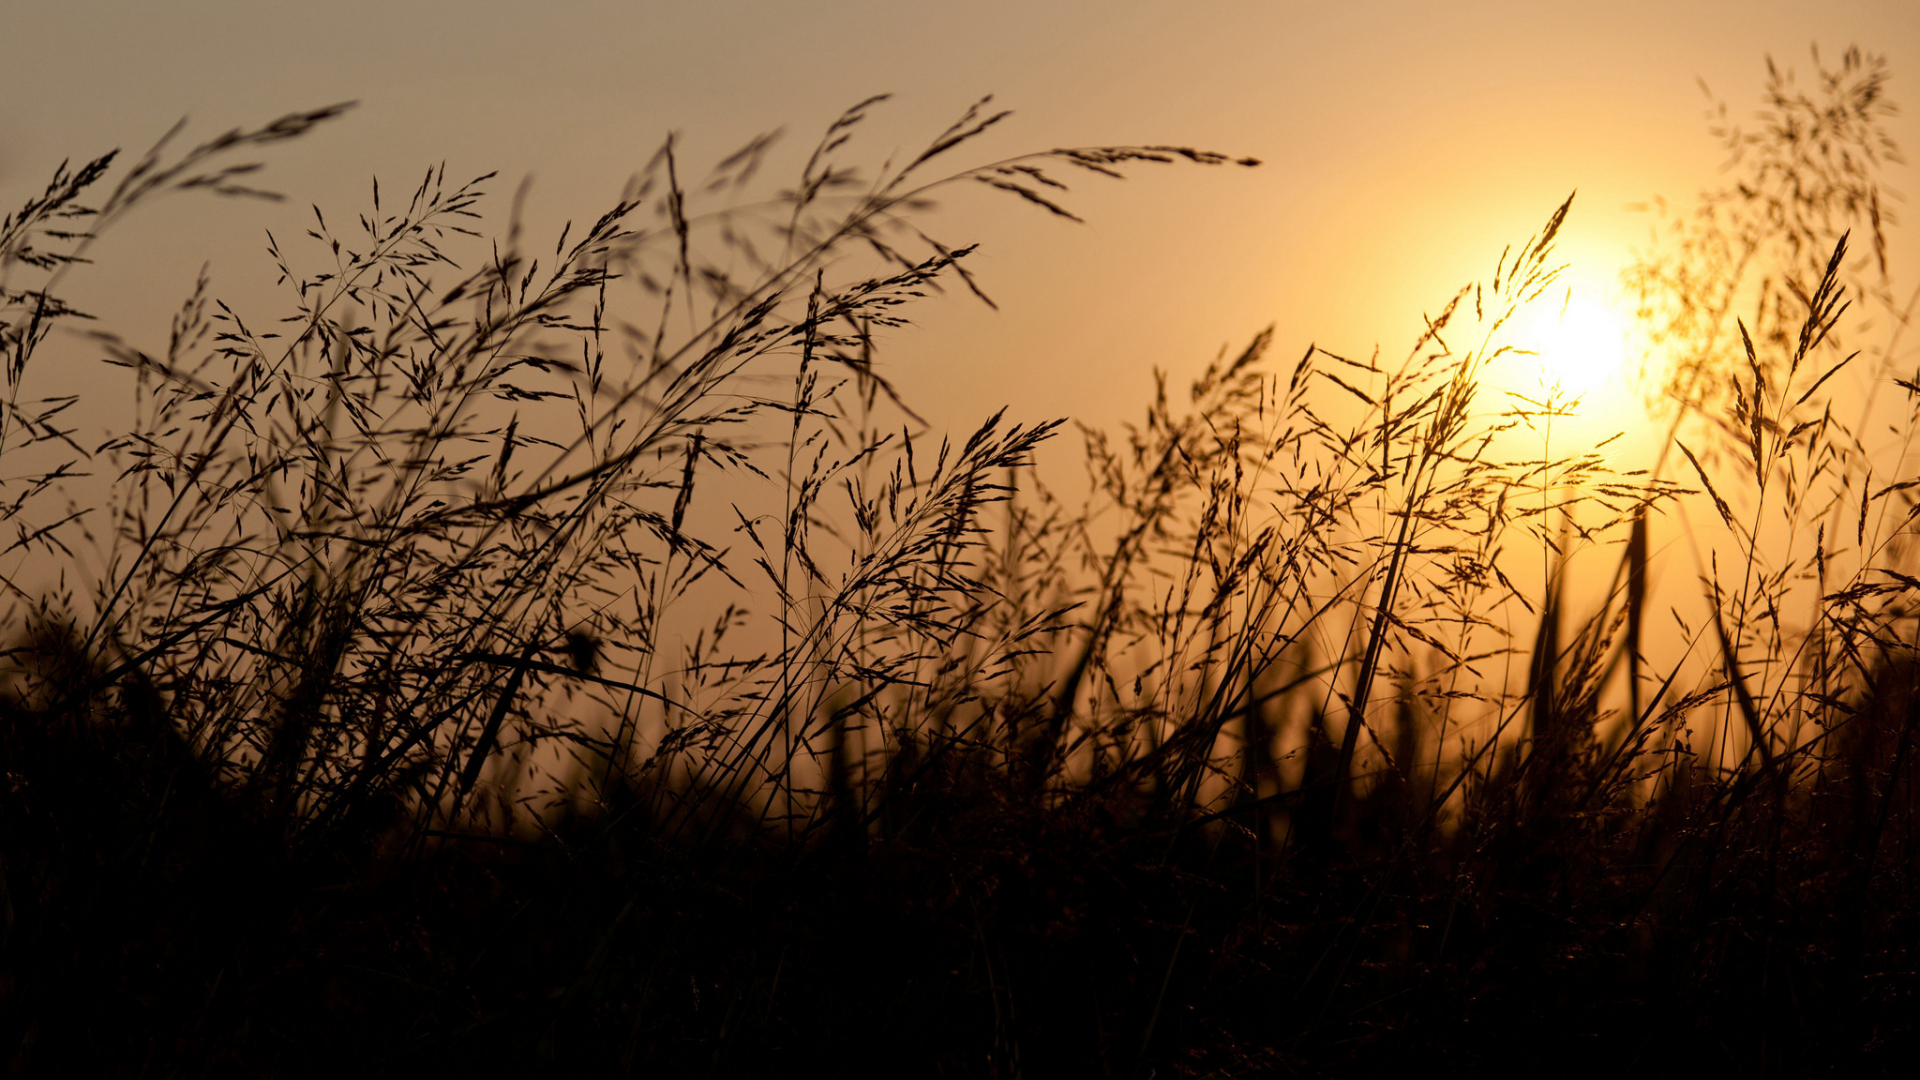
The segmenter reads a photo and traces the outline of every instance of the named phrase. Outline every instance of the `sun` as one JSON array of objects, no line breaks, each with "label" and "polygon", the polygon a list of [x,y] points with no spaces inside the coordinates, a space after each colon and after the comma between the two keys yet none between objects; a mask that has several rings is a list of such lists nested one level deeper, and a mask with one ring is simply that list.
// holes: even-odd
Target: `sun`
[{"label": "sun", "polygon": [[1560,305],[1536,304],[1521,316],[1515,331],[1516,345],[1533,353],[1541,386],[1563,398],[1587,397],[1619,380],[1628,351],[1626,322],[1604,305],[1570,293]]},{"label": "sun", "polygon": [[1505,345],[1484,375],[1489,384],[1505,392],[1507,415],[1528,418],[1516,437],[1550,439],[1555,457],[1583,448],[1599,452],[1607,461],[1624,470],[1648,465],[1659,456],[1662,427],[1649,417],[1641,393],[1638,358],[1643,344],[1632,319],[1602,299],[1606,291],[1570,289],[1558,295],[1549,294],[1515,313],[1501,335]]}]

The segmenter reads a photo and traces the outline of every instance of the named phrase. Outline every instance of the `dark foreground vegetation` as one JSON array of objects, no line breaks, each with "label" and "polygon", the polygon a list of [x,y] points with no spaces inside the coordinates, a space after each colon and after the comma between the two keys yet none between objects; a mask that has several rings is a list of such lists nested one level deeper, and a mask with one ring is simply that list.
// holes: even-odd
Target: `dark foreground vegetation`
[{"label": "dark foreground vegetation", "polygon": [[[95,234],[133,207],[181,188],[244,194],[246,153],[332,118],[330,109],[145,159],[115,176],[109,158],[61,174],[0,231],[9,646],[0,732],[0,1047],[12,1075],[717,1074],[1235,1076],[1680,1068],[1787,1075],[1905,1072],[1917,1049],[1920,673],[1910,530],[1918,481],[1878,441],[1913,434],[1918,376],[1894,368],[1904,319],[1885,278],[1885,66],[1852,52],[1805,92],[1772,68],[1757,128],[1722,130],[1738,172],[1635,270],[1679,465],[1622,476],[1597,452],[1552,444],[1558,396],[1508,397],[1479,383],[1513,311],[1552,292],[1552,242],[1568,208],[1445,307],[1403,365],[1270,353],[1270,333],[1220,358],[1184,391],[1162,384],[1139,427],[1086,435],[1091,496],[1072,506],[1034,478],[1029,452],[1056,429],[993,421],[954,444],[919,435],[873,352],[907,300],[968,278],[964,256],[913,224],[930,193],[977,181],[1064,216],[1068,185],[1154,164],[1228,165],[1218,154],[1154,146],[1059,151],[923,180],[998,116],[974,110],[905,167],[865,180],[837,160],[871,101],[835,123],[790,190],[744,202],[767,142],[690,182],[669,143],[608,214],[545,247],[476,242],[477,186],[377,192],[349,236],[316,213],[308,247],[271,245],[293,305],[268,331],[198,287],[156,353],[94,330],[58,299]],[[139,404],[133,428],[92,446],[61,400],[23,393],[36,351],[85,346],[120,367]],[[1693,530],[1663,555],[1662,522]]]}]

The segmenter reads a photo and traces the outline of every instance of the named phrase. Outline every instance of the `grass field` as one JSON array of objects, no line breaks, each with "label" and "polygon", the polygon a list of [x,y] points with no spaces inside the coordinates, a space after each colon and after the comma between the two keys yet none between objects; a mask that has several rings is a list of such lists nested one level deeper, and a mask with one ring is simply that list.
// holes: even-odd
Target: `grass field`
[{"label": "grass field", "polygon": [[[1266,332],[1152,388],[1139,424],[1083,437],[1086,478],[1038,476],[1032,451],[1070,429],[996,415],[965,436],[928,432],[876,363],[874,340],[932,292],[980,293],[964,247],[922,231],[931,200],[969,184],[999,189],[1012,212],[1072,217],[1074,189],[1146,169],[1256,166],[1190,147],[1092,147],[948,171],[1002,115],[982,105],[877,174],[849,164],[872,99],[835,120],[796,177],[766,194],[761,140],[700,174],[667,142],[614,207],[539,242],[488,202],[492,177],[375,187],[365,208],[297,215],[271,246],[286,307],[265,316],[235,310],[207,279],[181,305],[165,349],[146,351],[61,302],[100,233],[164,195],[248,196],[258,155],[345,111],[328,108],[181,148],[69,167],[0,227],[0,462],[8,641],[0,735],[0,1038],[13,1075],[381,1075],[504,1066],[534,1072],[766,1075],[806,1065],[849,1075],[1256,1076],[1413,1069],[1444,1076],[1512,1063],[1579,1073],[1663,1066],[1787,1075],[1893,1073],[1915,1048],[1919,574],[1908,538],[1920,504],[1910,458],[1920,374],[1901,367],[1911,302],[1890,281],[1886,63],[1853,51],[1800,83],[1771,63],[1756,120],[1718,130],[1737,166],[1631,270],[1662,454],[1643,470],[1552,431],[1578,403],[1489,386],[1522,311],[1560,299],[1554,243],[1573,198],[1442,305],[1397,357],[1345,358]],[[110,364],[136,419],[102,443],[81,431],[86,402],[32,396],[36,354],[79,346]]]}]

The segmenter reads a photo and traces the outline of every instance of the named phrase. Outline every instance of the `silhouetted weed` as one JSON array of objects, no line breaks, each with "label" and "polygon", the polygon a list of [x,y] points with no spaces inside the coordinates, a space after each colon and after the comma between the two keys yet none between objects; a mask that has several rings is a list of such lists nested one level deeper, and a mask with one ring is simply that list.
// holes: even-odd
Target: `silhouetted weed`
[{"label": "silhouetted weed", "polygon": [[[1619,473],[1599,449],[1552,444],[1559,394],[1498,400],[1483,380],[1517,313],[1556,285],[1553,245],[1572,202],[1444,307],[1399,364],[1308,350],[1276,362],[1270,329],[1179,388],[1163,376],[1137,425],[1084,432],[1089,479],[1081,505],[1035,476],[1030,452],[1060,428],[991,418],[964,440],[930,438],[884,377],[873,335],[929,290],[966,285],[968,249],[926,236],[915,217],[941,189],[979,182],[1068,218],[1066,179],[1225,156],[1171,146],[1057,150],[933,177],[931,165],[1005,117],[978,105],[906,163],[868,178],[840,159],[876,98],[836,119],[788,189],[748,202],[769,137],[692,181],[670,140],[605,215],[535,251],[518,224],[482,243],[482,187],[433,172],[336,231],[317,207],[304,249],[272,243],[290,314],[267,322],[222,304],[202,279],[158,354],[98,330],[81,339],[125,370],[139,401],[134,426],[88,449],[58,400],[23,398],[31,360],[76,313],[57,298],[99,228],[163,191],[246,193],[234,155],[333,118],[331,108],[142,159],[96,207],[112,156],[69,170],[0,227],[0,328],[11,637],[0,695],[0,1028],[14,1075],[283,1075],[494,1070],[690,1074],[1242,1076],[1533,1066],[1594,1073],[1646,1066],[1783,1073],[1893,1071],[1914,1045],[1916,630],[1904,545],[1920,481],[1889,474],[1860,423],[1835,416],[1849,302],[1882,305],[1881,382],[1920,395],[1892,366],[1906,318],[1885,281],[1885,64],[1850,51],[1812,98],[1771,65],[1762,131],[1725,133],[1748,169],[1630,275],[1674,374],[1665,387],[1683,470]],[[1721,523],[1724,542],[1696,527],[1700,595],[1654,595],[1656,526],[1694,513]],[[107,506],[64,505],[88,471],[111,481]],[[1849,261],[1862,222],[1875,258]]]}]

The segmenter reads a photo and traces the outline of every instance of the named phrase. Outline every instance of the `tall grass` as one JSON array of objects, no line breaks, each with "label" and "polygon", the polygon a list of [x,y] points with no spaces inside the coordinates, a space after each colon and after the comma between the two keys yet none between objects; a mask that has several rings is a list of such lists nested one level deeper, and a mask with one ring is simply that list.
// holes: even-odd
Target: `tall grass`
[{"label": "tall grass", "polygon": [[[193,187],[241,195],[247,151],[334,118],[331,108],[140,161],[97,208],[80,201],[111,175],[111,156],[59,175],[0,231],[8,383],[0,456],[38,469],[6,479],[12,648],[5,711],[5,1023],[12,1071],[210,1072],[499,1066],[750,1073],[816,1059],[847,1073],[1241,1075],[1400,1063],[1451,1071],[1537,1054],[1786,1070],[1889,1067],[1911,1036],[1914,672],[1904,547],[1915,487],[1872,443],[1886,400],[1846,422],[1850,301],[1893,307],[1884,258],[1885,64],[1851,52],[1810,97],[1770,65],[1764,129],[1726,135],[1751,170],[1630,275],[1672,370],[1674,461],[1635,473],[1552,432],[1577,403],[1486,386],[1517,313],[1555,288],[1566,205],[1442,307],[1401,359],[1275,352],[1272,328],[1179,386],[1162,375],[1142,420],[1115,433],[1085,428],[1085,501],[1034,475],[1031,451],[1062,428],[992,417],[960,440],[927,434],[876,363],[874,335],[928,291],[980,285],[917,217],[939,191],[979,182],[1066,218],[1067,180],[1226,156],[1171,146],[1058,150],[943,174],[936,167],[1006,116],[977,106],[910,159],[868,178],[842,161],[874,98],[833,122],[791,186],[752,201],[772,141],[758,139],[693,182],[670,140],[607,212],[534,250],[517,222],[483,243],[483,186],[434,173],[337,231],[317,209],[302,246],[271,244],[288,310],[273,321],[229,308],[202,279],[158,352],[97,330],[81,338],[124,372],[139,404],[132,428],[90,447],[62,420],[74,402],[28,398],[31,361],[77,314],[57,298],[95,233],[141,202]],[[1683,523],[1701,588],[1665,597],[1679,549],[1654,540]],[[107,507],[65,508],[70,483],[90,470],[113,478]],[[1869,330],[1882,376],[1897,362],[1903,309]],[[1849,259],[1850,227],[1874,238],[1873,263]]]}]

